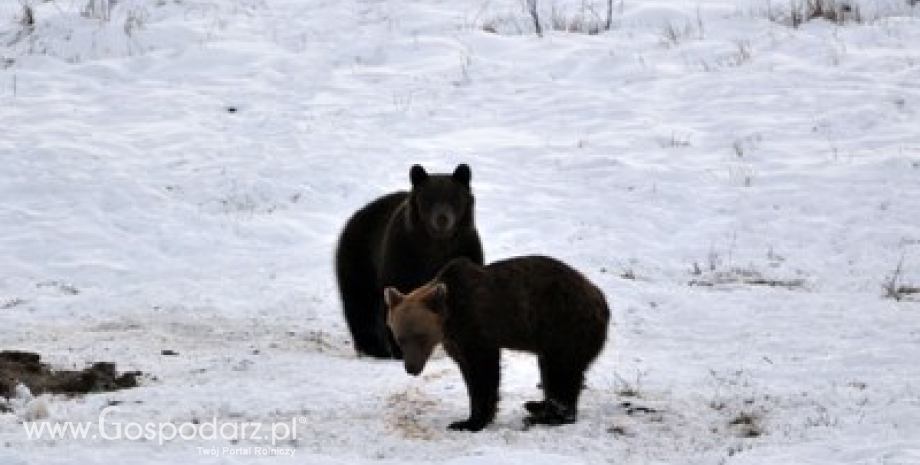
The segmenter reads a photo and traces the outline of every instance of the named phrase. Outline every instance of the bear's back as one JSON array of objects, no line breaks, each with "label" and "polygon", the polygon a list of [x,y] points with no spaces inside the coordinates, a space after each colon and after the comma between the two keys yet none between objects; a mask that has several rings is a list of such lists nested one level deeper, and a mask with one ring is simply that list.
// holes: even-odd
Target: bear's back
[{"label": "bear's back", "polygon": [[355,255],[362,257],[372,257],[376,259],[390,220],[394,214],[403,204],[408,197],[409,193],[405,191],[398,191],[380,197],[360,209],[349,219],[344,228],[339,241],[337,254],[341,256]]},{"label": "bear's back", "polygon": [[572,337],[584,337],[594,341],[605,339],[610,313],[603,293],[582,274],[559,260],[547,256],[534,255],[501,260],[480,269],[467,260],[454,260],[443,270],[441,277],[447,284],[452,320],[467,327],[458,332],[475,332],[477,337],[505,348],[539,352],[556,345],[577,343]]}]

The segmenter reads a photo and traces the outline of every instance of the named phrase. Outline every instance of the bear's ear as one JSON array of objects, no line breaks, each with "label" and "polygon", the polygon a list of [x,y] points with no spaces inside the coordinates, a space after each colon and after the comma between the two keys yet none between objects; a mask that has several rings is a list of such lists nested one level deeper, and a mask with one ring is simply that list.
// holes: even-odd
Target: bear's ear
[{"label": "bear's ear", "polygon": [[424,183],[428,180],[429,176],[425,169],[421,165],[413,165],[410,171],[410,180],[414,188]]},{"label": "bear's ear", "polygon": [[471,178],[471,171],[470,167],[466,164],[459,164],[452,175],[452,179],[457,182],[461,183],[465,185],[469,185]]},{"label": "bear's ear", "polygon": [[430,309],[436,313],[443,315],[447,308],[447,288],[446,284],[439,282],[431,287],[431,288],[425,297],[425,302]]},{"label": "bear's ear", "polygon": [[396,288],[392,287],[387,287],[384,291],[384,296],[386,305],[389,310],[397,306],[404,300],[405,296],[399,292]]}]

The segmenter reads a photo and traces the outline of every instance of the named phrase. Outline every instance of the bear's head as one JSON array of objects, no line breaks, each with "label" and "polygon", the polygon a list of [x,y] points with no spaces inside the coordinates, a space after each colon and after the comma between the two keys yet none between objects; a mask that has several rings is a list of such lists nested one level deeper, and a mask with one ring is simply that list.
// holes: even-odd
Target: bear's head
[{"label": "bear's head", "polygon": [[444,283],[430,283],[420,287],[406,295],[401,294],[396,288],[389,287],[384,290],[387,309],[387,323],[403,353],[405,371],[415,377],[420,374],[434,349],[443,339],[443,325],[447,311],[447,289]]},{"label": "bear's head", "polygon": [[468,165],[460,163],[452,174],[429,174],[421,165],[414,165],[410,171],[412,189],[409,198],[409,220],[415,225],[421,224],[429,236],[441,240],[453,238],[458,231],[473,227],[473,210],[474,198],[470,187],[471,171]]}]

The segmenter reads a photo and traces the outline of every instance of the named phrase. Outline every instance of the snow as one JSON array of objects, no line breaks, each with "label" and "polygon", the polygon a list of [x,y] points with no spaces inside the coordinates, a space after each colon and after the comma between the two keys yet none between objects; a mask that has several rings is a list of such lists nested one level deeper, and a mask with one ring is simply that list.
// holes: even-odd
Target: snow
[{"label": "snow", "polygon": [[[920,287],[920,9],[895,1],[861,1],[865,22],[839,25],[817,19],[794,29],[777,21],[787,4],[754,0],[626,1],[614,14],[613,29],[594,35],[548,30],[538,39],[521,2],[437,0],[121,0],[105,15],[80,15],[88,1],[28,2],[36,13],[33,28],[24,27],[19,1],[0,4],[0,348],[37,351],[50,363],[67,368],[102,360],[149,374],[140,388],[77,398],[39,396],[51,422],[97,422],[102,409],[116,402],[111,422],[255,421],[269,423],[302,419],[291,457],[204,456],[198,448],[267,447],[271,441],[29,439],[18,409],[0,416],[0,463],[214,463],[683,464],[920,464],[920,298],[888,299],[883,289],[902,260],[898,282]],[[419,378],[408,377],[399,363],[355,358],[340,310],[331,264],[335,238],[350,213],[380,194],[408,187],[408,168],[418,162],[432,171],[449,171],[462,161],[472,166],[478,221],[488,260],[532,253],[553,254],[584,272],[605,291],[615,316],[608,347],[590,371],[577,425],[523,430],[521,402],[538,397],[536,362],[527,354],[505,353],[499,417],[478,435],[446,431],[447,424],[468,414],[465,388],[454,364],[440,354]],[[592,17],[580,0],[539,1],[543,18]]]}]

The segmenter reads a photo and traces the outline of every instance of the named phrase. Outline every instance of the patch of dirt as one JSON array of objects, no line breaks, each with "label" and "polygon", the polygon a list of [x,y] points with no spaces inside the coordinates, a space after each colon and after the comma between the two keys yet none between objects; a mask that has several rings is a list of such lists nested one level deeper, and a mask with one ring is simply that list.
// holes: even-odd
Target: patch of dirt
[{"label": "patch of dirt", "polygon": [[389,425],[407,439],[434,440],[435,435],[431,428],[422,424],[418,419],[426,412],[435,409],[438,405],[437,401],[426,396],[418,388],[410,388],[405,391],[391,395],[387,401],[387,409],[391,411],[388,420]]},{"label": "patch of dirt", "polygon": [[75,395],[132,388],[138,386],[138,378],[143,374],[138,371],[117,373],[115,363],[105,362],[96,362],[82,370],[56,370],[43,363],[39,354],[22,351],[0,351],[0,397],[10,398],[14,395],[16,386],[21,383],[28,387],[34,396],[45,393]]}]

